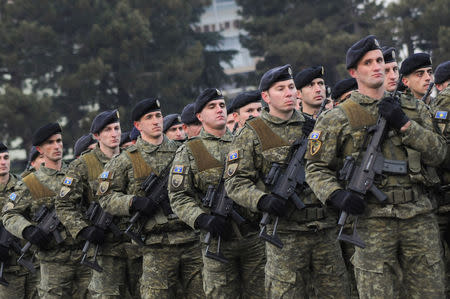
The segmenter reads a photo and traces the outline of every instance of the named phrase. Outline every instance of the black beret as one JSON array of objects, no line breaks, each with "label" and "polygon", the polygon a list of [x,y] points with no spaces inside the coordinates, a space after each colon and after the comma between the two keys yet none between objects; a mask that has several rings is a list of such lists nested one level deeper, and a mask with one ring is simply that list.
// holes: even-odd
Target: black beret
[{"label": "black beret", "polygon": [[324,69],[323,66],[314,66],[316,67],[312,67],[302,70],[301,72],[297,73],[294,79],[295,84],[297,89],[300,89],[312,82],[314,79],[319,78],[323,78],[324,73]]},{"label": "black beret", "polygon": [[34,132],[32,139],[32,145],[37,146],[38,146],[44,142],[53,135],[63,132],[59,124],[57,123],[50,123],[41,127]]},{"label": "black beret", "polygon": [[164,133],[171,127],[175,125],[182,124],[181,122],[181,118],[179,114],[168,114],[170,115],[165,116],[163,120],[163,133]]},{"label": "black beret", "polygon": [[119,114],[116,108],[115,110],[107,111],[102,112],[95,117],[92,123],[90,131],[92,134],[99,133],[109,124],[119,122]]},{"label": "black beret", "polygon": [[355,78],[349,78],[340,81],[336,83],[334,87],[333,86],[331,95],[332,99],[336,100],[346,92],[358,89],[358,87],[357,82]]},{"label": "black beret", "polygon": [[439,65],[438,66],[435,71],[435,83],[438,84],[444,83],[446,81],[450,79],[450,61],[445,61],[447,62],[444,62]]},{"label": "black beret", "polygon": [[382,51],[385,64],[386,63],[396,62],[396,49],[392,47],[388,47],[386,46],[382,48]]},{"label": "black beret", "polygon": [[234,99],[232,100],[228,103],[226,107],[227,109],[227,115],[229,115],[234,112],[234,108],[233,105]]},{"label": "black beret", "polygon": [[215,88],[208,88],[201,92],[201,93],[197,98],[195,102],[195,109],[194,113],[200,113],[206,104],[211,101],[219,99],[224,99],[223,95],[222,95],[221,91]]},{"label": "black beret", "polygon": [[135,121],[139,121],[140,118],[144,115],[151,112],[155,111],[160,110],[160,103],[158,99],[153,99],[150,98],[142,100],[135,105],[132,111],[132,120]]},{"label": "black beret", "polygon": [[269,70],[265,73],[263,75],[260,81],[259,88],[260,91],[265,91],[269,89],[274,83],[291,79],[293,79],[292,73],[292,69],[290,64],[285,65],[277,67]]},{"label": "black beret", "polygon": [[186,105],[183,110],[181,114],[181,122],[187,125],[194,124],[200,124],[200,123],[195,113],[195,103],[191,103],[187,105]]},{"label": "black beret", "polygon": [[121,134],[121,138],[119,146],[122,146],[123,144],[131,141],[130,136],[129,137],[130,132],[128,131],[126,132],[122,132]]},{"label": "black beret", "polygon": [[404,77],[414,72],[415,70],[426,67],[431,67],[432,63],[432,61],[430,55],[426,53],[415,53],[406,58],[402,63],[400,70],[400,75],[401,73]]},{"label": "black beret", "polygon": [[35,160],[39,156],[39,152],[37,150],[35,146],[32,146],[29,152],[28,159],[28,164],[29,164]]},{"label": "black beret", "polygon": [[74,155],[75,157],[79,156],[85,151],[86,151],[89,146],[97,142],[92,136],[92,134],[87,134],[85,135],[84,135],[77,140],[74,146]]},{"label": "black beret", "polygon": [[346,65],[347,69],[354,68],[362,57],[368,52],[374,50],[381,49],[378,41],[374,35],[370,35],[360,40],[351,46],[348,50],[346,54]]},{"label": "black beret", "polygon": [[133,126],[133,127],[129,135],[130,136],[130,140],[132,141],[137,140],[137,139],[140,135],[141,134],[139,130],[137,130],[137,128]]},{"label": "black beret", "polygon": [[3,143],[1,141],[0,144],[0,153],[7,152],[8,150],[7,146]]},{"label": "black beret", "polygon": [[254,91],[248,91],[238,94],[234,100],[232,101],[230,109],[233,112],[242,107],[248,104],[256,102],[261,102],[261,93],[258,89]]}]

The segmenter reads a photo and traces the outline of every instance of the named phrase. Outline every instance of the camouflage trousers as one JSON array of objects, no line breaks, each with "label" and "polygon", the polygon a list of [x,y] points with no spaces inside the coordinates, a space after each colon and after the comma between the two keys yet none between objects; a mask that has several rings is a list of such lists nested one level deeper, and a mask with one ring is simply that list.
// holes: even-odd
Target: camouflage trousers
[{"label": "camouflage trousers", "polygon": [[[265,254],[265,246],[256,233],[251,233],[242,238],[233,238],[231,241],[221,242],[221,252],[228,261],[228,263],[223,263],[219,261],[203,256],[204,269],[203,270],[203,285],[205,292],[207,298],[260,298],[264,296],[264,266],[266,261]],[[217,249],[217,239],[211,239],[210,251],[216,253]],[[203,244],[203,254],[205,251],[207,245]]]},{"label": "camouflage trousers", "polygon": [[140,288],[141,298],[204,298],[204,294],[202,288],[202,279],[201,274],[202,264],[200,247],[198,242],[183,243],[185,244],[169,245],[158,244],[152,245],[147,245],[142,249],[143,255],[142,274],[140,282]]},{"label": "camouflage trousers", "polygon": [[349,298],[349,290],[348,277],[341,250],[336,238],[336,228],[331,228],[313,232],[304,232],[298,231],[278,233],[280,239],[284,245],[281,249],[269,243],[266,243],[267,262],[265,269],[265,285],[267,298],[307,298],[311,297],[322,298]]},{"label": "camouflage trousers", "polygon": [[39,269],[36,270],[38,271],[34,274],[21,271],[7,272],[4,273],[4,278],[8,281],[9,285],[7,286],[0,285],[0,299],[7,299],[11,298],[18,299],[33,299],[38,298],[38,286],[40,275]]},{"label": "camouflage trousers", "polygon": [[450,235],[449,226],[450,216],[450,212],[446,212],[448,213],[438,214],[438,218],[439,226],[441,237],[443,248],[444,249],[443,258],[445,266],[445,287],[446,297],[450,299],[450,249],[449,245],[446,241],[446,239]]},{"label": "camouflage trousers", "polygon": [[[395,298],[395,281],[401,281],[401,289],[400,296],[406,298],[444,298],[444,267],[442,259],[442,249],[440,241],[438,224],[435,215],[427,214],[408,219],[384,218],[362,218],[358,224],[358,231],[362,240],[367,244],[365,249],[356,247],[352,262],[355,268],[355,275],[360,298]],[[403,277],[399,278],[396,269],[400,269]]]},{"label": "camouflage trousers", "polygon": [[44,299],[51,298],[89,298],[88,289],[88,285],[91,278],[91,269],[85,266],[80,264],[81,258],[81,249],[76,249],[72,250],[68,249],[60,249],[47,252],[39,252],[40,268],[41,278],[38,290],[39,290],[39,297]]},{"label": "camouflage trousers", "polygon": [[137,299],[141,298],[140,293],[140,278],[142,275],[142,264],[143,266],[142,248],[138,245],[134,243],[126,243],[125,249],[127,256],[127,279],[128,289],[130,293],[132,298]]}]

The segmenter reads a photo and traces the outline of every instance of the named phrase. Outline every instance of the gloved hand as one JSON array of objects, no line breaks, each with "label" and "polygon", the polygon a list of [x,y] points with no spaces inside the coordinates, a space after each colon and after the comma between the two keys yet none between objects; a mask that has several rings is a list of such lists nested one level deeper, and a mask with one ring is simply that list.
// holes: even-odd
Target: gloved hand
[{"label": "gloved hand", "polygon": [[211,233],[212,237],[220,237],[225,240],[230,240],[232,235],[232,229],[231,225],[225,218],[218,216],[205,214],[201,214],[195,221],[195,227],[205,230]]},{"label": "gloved hand", "polygon": [[131,208],[136,211],[139,211],[144,214],[148,217],[152,216],[156,211],[158,207],[158,206],[151,198],[135,196],[132,201]]},{"label": "gloved hand", "polygon": [[305,117],[306,121],[304,122],[302,127],[302,131],[304,135],[305,136],[309,136],[310,134],[313,130],[316,122],[313,118],[307,117]]},{"label": "gloved hand", "polygon": [[100,245],[104,243],[105,236],[105,232],[102,228],[95,226],[89,226],[81,230],[80,235],[84,239],[89,241],[94,244]]},{"label": "gloved hand", "polygon": [[47,235],[39,228],[35,226],[29,226],[24,229],[24,230],[22,234],[24,238],[30,242],[31,243],[39,247],[43,247],[50,241]]},{"label": "gloved hand", "polygon": [[398,130],[406,124],[409,120],[409,119],[404,112],[401,107],[398,101],[391,97],[387,97],[382,99],[378,105],[379,109],[379,114],[384,117],[387,121],[390,127],[394,128],[394,129]]},{"label": "gloved hand", "polygon": [[257,208],[262,211],[267,212],[270,214],[283,217],[287,214],[288,210],[287,202],[284,200],[274,196],[270,194],[266,194],[268,195],[265,195],[260,199],[258,203]]},{"label": "gloved hand", "polygon": [[9,260],[10,255],[9,254],[9,248],[2,245],[0,245],[0,260],[1,262],[5,262]]},{"label": "gloved hand", "polygon": [[331,204],[340,209],[353,215],[358,215],[363,214],[366,206],[366,203],[363,198],[360,197],[349,191],[340,189],[342,190],[337,190],[331,194],[330,200]]}]

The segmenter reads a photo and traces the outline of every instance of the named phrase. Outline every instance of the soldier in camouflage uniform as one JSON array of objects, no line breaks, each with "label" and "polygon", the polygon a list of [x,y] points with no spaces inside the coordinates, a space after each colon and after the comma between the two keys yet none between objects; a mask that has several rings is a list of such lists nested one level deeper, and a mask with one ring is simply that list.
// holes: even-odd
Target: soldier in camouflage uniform
[{"label": "soldier in camouflage uniform", "polygon": [[[211,214],[210,209],[203,206],[202,201],[207,192],[209,186],[217,187],[223,175],[227,153],[231,150],[232,134],[226,126],[226,110],[224,98],[218,89],[210,88],[205,90],[200,94],[195,103],[195,112],[203,127],[198,137],[192,138],[183,146],[179,149],[174,160],[169,181],[169,194],[174,211],[179,217],[193,228],[202,230],[201,238],[203,242],[208,231],[212,235],[209,250],[215,254],[218,249],[218,239],[220,235],[221,241],[220,251],[228,261],[227,263],[203,256],[203,285],[207,298],[260,298],[264,290],[264,266],[265,262],[264,245],[257,237],[259,215],[237,206],[234,207],[238,214],[245,218],[246,222],[241,224],[222,216]],[[227,159],[233,159],[234,155],[230,155]],[[206,251],[205,243],[202,250]]]},{"label": "soldier in camouflage uniform", "polygon": [[[98,263],[103,270],[102,272],[94,271],[89,286],[89,290],[92,298],[130,298],[127,281],[127,259],[126,248],[130,243],[130,239],[124,236],[116,236],[110,231],[94,225],[87,220],[85,215],[90,203],[98,201],[98,177],[103,171],[104,165],[120,152],[119,147],[121,132],[119,117],[117,110],[102,112],[95,117],[91,126],[91,133],[98,142],[94,149],[84,153],[70,164],[66,172],[66,177],[62,183],[60,194],[56,199],[55,206],[60,220],[73,236],[87,240],[96,245],[100,245]],[[125,229],[126,223],[115,223],[118,228]],[[69,186],[66,182],[71,182]]]},{"label": "soldier in camouflage uniform", "polygon": [[229,109],[227,109],[227,114],[230,110],[235,122],[233,130],[235,131],[242,128],[247,120],[252,117],[258,117],[261,113],[262,108],[261,97],[260,92],[256,90],[250,91],[243,92],[237,95],[233,100]]},{"label": "soldier in camouflage uniform", "polygon": [[[37,285],[39,282],[39,271],[35,274],[30,273],[27,269],[17,264],[18,256],[12,250],[0,245],[0,258],[4,265],[3,274],[5,279],[9,284],[8,286],[0,285],[0,298],[37,298]],[[8,149],[4,144],[0,142],[0,204],[6,210],[14,205],[14,201],[8,196],[14,192],[19,178],[10,172],[10,162]],[[27,254],[24,258],[31,260],[31,254]]]},{"label": "soldier in camouflage uniform", "polygon": [[[335,238],[335,226],[337,215],[322,205],[308,187],[304,190],[299,189],[295,191],[307,207],[299,211],[291,200],[282,199],[271,193],[269,187],[265,186],[264,182],[274,162],[285,168],[290,149],[295,140],[310,133],[314,125],[314,120],[294,109],[297,92],[289,64],[269,70],[263,76],[259,87],[263,99],[270,107],[263,109],[260,117],[249,120],[244,127],[236,136],[232,146],[238,154],[238,158],[228,162],[226,188],[230,196],[239,204],[255,212],[268,212],[272,217],[279,216],[277,234],[284,245],[281,249],[270,243],[266,243],[267,262],[265,268],[265,289],[268,298],[307,298],[312,288],[317,298],[347,298],[349,293],[347,274],[339,245]],[[273,226],[269,224],[269,232],[273,231]]]},{"label": "soldier in camouflage uniform", "polygon": [[48,236],[31,220],[39,208],[44,204],[49,210],[53,208],[55,198],[59,192],[61,183],[65,176],[66,167],[62,160],[62,139],[60,126],[56,123],[50,123],[38,129],[34,135],[32,140],[38,151],[44,155],[44,163],[39,170],[28,175],[16,184],[16,191],[9,196],[15,199],[15,206],[7,210],[3,216],[3,222],[6,228],[14,235],[29,242],[39,248],[37,254],[40,264],[41,278],[39,288],[39,297],[44,298],[86,298],[88,292],[87,288],[91,274],[90,270],[80,264],[82,242],[74,240],[61,224],[57,229],[61,234],[63,240],[62,244],[57,244],[52,236]]},{"label": "soldier in camouflage uniform", "polygon": [[[426,93],[429,86],[433,81],[432,61],[430,55],[426,53],[415,53],[406,58],[402,63],[400,70],[400,74],[403,75],[402,82],[408,89],[405,95],[420,100]],[[423,101],[428,105],[430,105],[433,99],[429,96]]]},{"label": "soldier in camouflage uniform", "polygon": [[[374,36],[368,36],[352,46],[347,53],[347,67],[351,76],[357,80],[359,91],[352,93],[350,98],[335,109],[325,113],[318,119],[315,127],[309,138],[308,160],[306,178],[309,185],[322,202],[336,207],[353,215],[361,215],[357,226],[360,237],[366,244],[365,248],[356,247],[355,253],[352,259],[360,298],[394,298],[395,269],[399,266],[403,274],[402,286],[405,291],[405,298],[444,298],[442,250],[439,238],[439,232],[432,201],[427,197],[426,188],[434,179],[428,172],[428,166],[436,166],[444,159],[446,152],[444,139],[434,131],[430,111],[422,102],[402,96],[400,103],[384,93],[384,62],[380,47]],[[367,133],[366,128],[375,124],[379,114],[385,118],[389,127],[388,136],[380,146],[385,159],[397,161],[385,161],[384,167],[389,163],[405,165],[404,169],[393,172],[384,171],[382,177],[376,177],[374,185],[387,196],[386,203],[381,203],[369,192],[364,197],[345,189],[345,183],[337,179],[337,173],[342,167],[344,160],[347,156],[353,156],[359,162],[358,156]]]},{"label": "soldier in camouflage uniform", "polygon": [[[449,220],[450,214],[450,171],[448,165],[450,151],[447,149],[447,156],[445,161],[438,170],[441,180],[441,188],[440,192],[437,192],[438,208],[438,219],[442,240],[447,242],[443,242],[445,256],[444,257],[446,265],[446,291],[447,297],[450,297],[450,254],[449,250],[450,246],[450,224]],[[434,121],[435,125],[448,141],[450,138],[450,127],[448,124],[450,109],[450,61],[446,61],[437,67],[435,73],[435,85],[439,93],[433,102],[431,107],[433,111]]]},{"label": "soldier in camouflage uniform", "polygon": [[145,191],[141,189],[141,184],[150,174],[163,175],[167,168],[167,174],[178,146],[162,134],[163,121],[158,99],[146,99],[141,101],[133,108],[132,117],[135,127],[142,133],[135,145],[129,147],[123,152],[105,165],[104,171],[100,177],[100,184],[98,190],[102,207],[108,212],[121,218],[127,220],[138,211],[143,217],[138,218],[138,225],[143,227],[142,231],[138,240],[146,244],[142,248],[143,259],[140,292],[142,298],[173,298],[177,297],[200,298],[204,296],[201,287],[201,254],[197,236],[194,231],[176,217],[171,210],[167,199],[160,203],[157,202],[158,198],[148,197]]},{"label": "soldier in camouflage uniform", "polygon": [[23,173],[20,175],[22,178],[26,176],[32,172],[34,172],[38,170],[44,161],[43,155],[41,154],[37,151],[35,146],[32,146],[32,147],[29,152],[29,158],[25,169]]}]

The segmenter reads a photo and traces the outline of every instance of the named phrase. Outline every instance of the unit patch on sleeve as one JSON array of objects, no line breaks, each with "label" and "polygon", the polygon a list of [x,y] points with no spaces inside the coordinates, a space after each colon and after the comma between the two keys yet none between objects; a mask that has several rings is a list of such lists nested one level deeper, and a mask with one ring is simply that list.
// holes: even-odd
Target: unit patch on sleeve
[{"label": "unit patch on sleeve", "polygon": [[63,182],[63,184],[67,186],[71,186],[73,182],[73,178],[69,177],[66,177]]},{"label": "unit patch on sleeve", "polygon": [[448,113],[447,111],[437,111],[435,115],[435,119],[438,119],[443,120],[447,119]]},{"label": "unit patch on sleeve", "polygon": [[9,195],[9,199],[13,200],[11,201],[15,201],[15,200],[17,196],[14,192]]},{"label": "unit patch on sleeve", "polygon": [[109,175],[109,171],[105,171],[101,173],[100,178],[103,179],[108,179]]},{"label": "unit patch on sleeve", "polygon": [[70,192],[71,188],[67,186],[62,186],[60,190],[60,192],[59,196],[62,198],[64,197]]},{"label": "unit patch on sleeve", "polygon": [[321,135],[321,132],[319,131],[312,131],[309,137],[309,149],[311,156],[313,156],[318,153],[321,147],[322,143],[319,139]]}]

